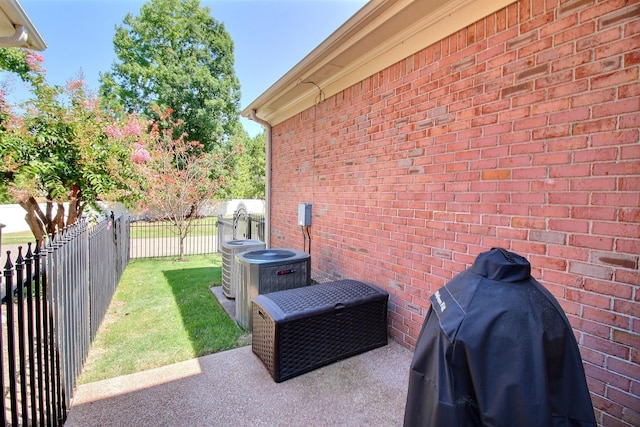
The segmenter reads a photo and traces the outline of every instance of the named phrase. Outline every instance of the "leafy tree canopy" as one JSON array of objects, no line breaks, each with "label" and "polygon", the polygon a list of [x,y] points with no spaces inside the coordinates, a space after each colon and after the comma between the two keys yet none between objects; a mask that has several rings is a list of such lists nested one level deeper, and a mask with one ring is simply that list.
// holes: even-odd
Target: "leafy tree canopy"
[{"label": "leafy tree canopy", "polygon": [[30,50],[17,48],[2,48],[0,51],[0,70],[8,71],[17,74],[24,82],[33,82],[42,76],[37,72],[41,69],[39,65],[42,61],[42,55]]},{"label": "leafy tree canopy", "polygon": [[265,154],[266,138],[264,132],[252,138],[245,134],[242,137],[242,156],[235,158],[233,167],[234,173],[230,180],[226,195],[230,198],[249,199],[265,199],[266,152]]},{"label": "leafy tree canopy", "polygon": [[198,0],[150,0],[142,6],[139,16],[126,15],[122,25],[115,28],[114,47],[117,58],[112,65],[111,71],[101,75],[101,92],[104,98],[122,107],[127,112],[135,112],[151,118],[154,106],[161,111],[172,110],[172,123],[182,123],[176,130],[176,137],[186,132],[191,140],[199,141],[203,146],[204,151],[211,152],[234,133],[237,124],[240,94],[239,83],[234,70],[233,41],[223,25],[210,16],[210,9],[201,7]]},{"label": "leafy tree canopy", "polygon": [[[86,90],[86,86],[81,77],[69,81],[65,87],[47,85],[41,63],[42,57],[31,52],[9,49],[0,49],[0,67],[18,74],[22,79],[31,83],[32,98],[19,105],[18,112],[8,102],[3,91],[0,96],[0,187],[8,191],[12,198],[26,210],[25,219],[36,239],[42,241],[45,235],[54,233],[71,224],[83,214],[87,205],[96,207],[98,200],[122,199],[131,194],[129,180],[135,180],[130,147],[119,143],[105,131],[115,119],[101,108],[98,99]],[[47,206],[41,210],[41,203]]]}]

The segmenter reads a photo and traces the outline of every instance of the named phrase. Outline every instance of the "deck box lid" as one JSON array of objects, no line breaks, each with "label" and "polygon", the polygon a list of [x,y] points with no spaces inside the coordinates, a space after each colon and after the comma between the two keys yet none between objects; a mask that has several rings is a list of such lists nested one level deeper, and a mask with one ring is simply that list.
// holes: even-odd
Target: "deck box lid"
[{"label": "deck box lid", "polygon": [[299,288],[258,295],[251,300],[264,309],[275,322],[294,320],[298,318],[312,316],[316,314],[322,314],[332,311],[338,311],[369,302],[388,300],[388,293],[372,285],[354,280],[341,280],[335,282],[320,284]]}]

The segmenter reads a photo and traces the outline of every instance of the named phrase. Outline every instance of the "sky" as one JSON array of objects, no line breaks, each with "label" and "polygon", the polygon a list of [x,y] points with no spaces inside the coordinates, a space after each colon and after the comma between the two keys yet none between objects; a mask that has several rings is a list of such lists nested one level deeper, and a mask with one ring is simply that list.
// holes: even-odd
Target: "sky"
[{"label": "sky", "polygon": [[[234,42],[235,70],[241,86],[241,110],[248,105],[291,69],[366,4],[366,0],[200,0],[201,6],[210,8],[211,16],[224,25]],[[82,72],[89,87],[97,91],[99,84],[99,74],[109,71],[115,58],[113,39],[116,26],[121,25],[127,13],[138,15],[144,0],[18,0],[48,46],[43,53],[48,84],[63,85]],[[262,127],[252,121],[241,119],[246,131],[252,136],[262,132]],[[16,78],[10,82],[18,92],[21,84]]]}]

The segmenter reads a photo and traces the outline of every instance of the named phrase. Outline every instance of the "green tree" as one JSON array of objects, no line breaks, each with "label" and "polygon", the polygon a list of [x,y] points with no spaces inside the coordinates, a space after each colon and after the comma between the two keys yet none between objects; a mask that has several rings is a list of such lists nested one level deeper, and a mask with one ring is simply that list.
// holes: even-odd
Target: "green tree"
[{"label": "green tree", "polygon": [[239,84],[234,69],[233,41],[223,25],[212,18],[208,7],[202,8],[198,0],[150,0],[142,6],[139,16],[126,15],[122,26],[117,27],[113,42],[117,58],[112,65],[111,71],[101,75],[101,94],[109,103],[121,106],[127,112],[135,112],[148,117],[153,117],[153,108],[157,107],[161,111],[172,109],[172,123],[181,122],[174,137],[186,132],[190,139],[198,141],[203,145],[205,151],[210,152],[228,141],[233,134],[237,124],[240,94]]},{"label": "green tree", "polygon": [[8,71],[16,74],[25,82],[33,82],[41,77],[39,64],[42,62],[42,55],[30,50],[18,48],[0,48],[0,70]]},{"label": "green tree", "polygon": [[[20,48],[0,48],[0,70],[7,71],[16,75],[24,82],[28,83],[37,84],[42,78],[39,65],[42,60],[42,55],[34,51]],[[6,123],[9,118],[10,109],[5,100],[7,90],[3,87],[0,91],[0,123]],[[5,180],[0,177],[0,204],[11,203],[15,203]]]},{"label": "green tree", "polygon": [[[44,71],[40,66],[41,56],[34,57],[27,54],[25,58],[28,69],[25,79],[31,82],[32,97],[19,107],[21,114],[17,114],[4,96],[0,100],[0,181],[13,197],[26,211],[25,219],[36,239],[43,241],[45,235],[55,233],[81,216],[87,206],[96,206],[98,201],[119,198],[123,200],[131,194],[129,181],[135,178],[129,145],[120,144],[106,132],[114,117],[101,109],[99,100],[88,92],[81,78],[69,81],[65,87],[49,86],[46,82]],[[45,203],[45,210],[41,209],[40,203]]]},{"label": "green tree", "polygon": [[252,138],[245,134],[242,138],[242,155],[235,158],[233,166],[234,173],[230,180],[228,195],[231,198],[248,199],[265,199],[266,160],[265,145],[266,138],[264,132]]}]

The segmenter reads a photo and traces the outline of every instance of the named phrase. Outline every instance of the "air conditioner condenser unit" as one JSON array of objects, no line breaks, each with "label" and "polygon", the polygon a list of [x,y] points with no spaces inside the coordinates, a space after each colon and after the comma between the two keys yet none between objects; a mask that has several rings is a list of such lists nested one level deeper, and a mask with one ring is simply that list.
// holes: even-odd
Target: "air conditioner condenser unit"
[{"label": "air conditioner condenser unit", "polygon": [[308,286],[311,280],[310,254],[292,249],[269,249],[243,252],[236,255],[240,268],[240,281],[236,298],[236,321],[241,327],[252,330],[252,316],[251,301],[255,296],[272,292]]},{"label": "air conditioner condenser unit", "polygon": [[222,260],[222,289],[223,293],[227,298],[232,299],[236,298],[237,290],[239,285],[240,277],[239,265],[236,261],[236,255],[242,252],[263,249],[265,248],[265,243],[259,240],[245,239],[243,240],[234,240],[223,242],[221,246]]}]

